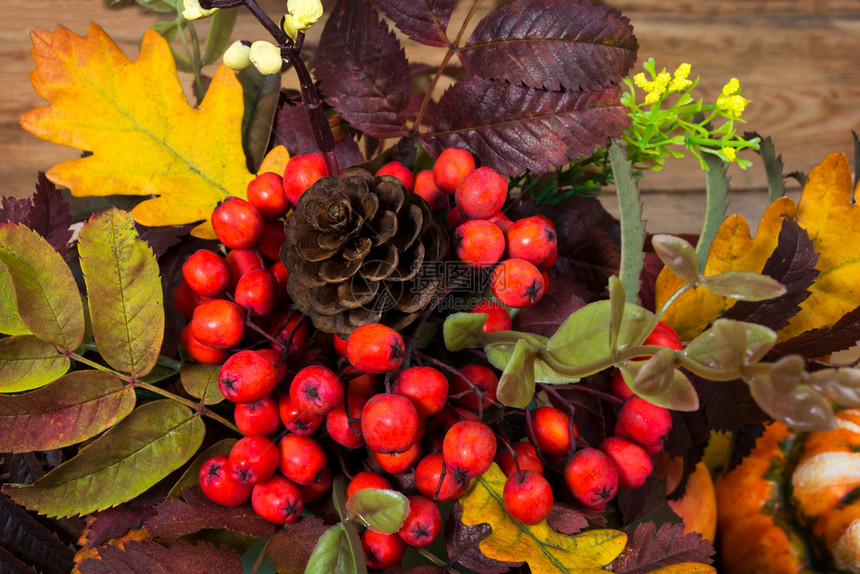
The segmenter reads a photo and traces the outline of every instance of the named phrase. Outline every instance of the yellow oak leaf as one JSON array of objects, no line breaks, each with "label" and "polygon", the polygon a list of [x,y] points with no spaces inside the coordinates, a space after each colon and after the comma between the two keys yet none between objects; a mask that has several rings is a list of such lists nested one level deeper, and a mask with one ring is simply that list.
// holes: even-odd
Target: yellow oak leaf
[{"label": "yellow oak leaf", "polygon": [[502,502],[502,495],[506,478],[495,462],[486,473],[472,481],[468,491],[459,500],[463,510],[461,520],[465,525],[490,524],[493,532],[480,542],[479,549],[484,555],[495,560],[515,562],[527,561],[532,572],[546,573],[606,573],[603,567],[613,561],[622,551],[626,545],[627,535],[623,532],[606,529],[595,529],[571,536],[553,531],[544,521],[534,526],[523,525],[512,518],[505,509]]},{"label": "yellow oak leaf", "polygon": [[[811,170],[797,205],[789,198],[781,198],[772,203],[764,213],[755,237],[751,238],[749,226],[741,215],[732,215],[723,222],[711,245],[704,272],[708,276],[732,270],[760,271],[775,248],[783,218],[791,218],[807,232],[819,257],[816,268],[820,273],[809,290],[811,294],[800,306],[800,310],[778,334],[782,341],[809,330],[832,325],[846,313],[860,305],[860,205],[854,203],[860,196],[860,187],[852,193],[852,179],[847,157],[841,153],[833,153]],[[663,320],[675,328],[684,340],[692,339],[737,301],[716,295],[700,286],[680,296],[670,307]],[[656,300],[659,308],[684,282],[664,268],[656,281]]]},{"label": "yellow oak leaf", "polygon": [[[243,108],[242,88],[234,73],[222,65],[216,72],[205,97],[198,108],[191,107],[183,93],[168,43],[151,28],[144,33],[138,60],[129,60],[102,28],[91,23],[86,36],[80,36],[61,26],[54,33],[38,29],[31,31],[32,55],[38,67],[30,74],[35,91],[50,104],[30,111],[19,120],[22,127],[40,138],[89,152],[93,155],[60,163],[47,171],[47,177],[57,185],[69,188],[74,196],[132,195],[149,197],[131,211],[138,222],[149,227],[201,222],[191,233],[200,237],[215,238],[209,220],[216,203],[232,195],[245,198],[247,185],[255,175],[247,170],[241,139]],[[283,150],[278,150],[279,158],[274,164],[282,164]]]}]

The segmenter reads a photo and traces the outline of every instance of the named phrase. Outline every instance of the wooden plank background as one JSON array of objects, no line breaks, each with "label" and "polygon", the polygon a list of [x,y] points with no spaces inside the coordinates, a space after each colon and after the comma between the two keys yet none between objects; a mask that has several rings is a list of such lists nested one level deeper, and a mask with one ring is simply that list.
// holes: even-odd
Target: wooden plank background
[{"label": "wooden plank background", "polygon": [[[606,3],[621,10],[632,21],[640,46],[640,63],[650,56],[671,71],[682,62],[692,63],[694,75],[701,75],[701,94],[706,100],[715,98],[723,84],[732,77],[740,78],[744,96],[752,101],[744,115],[748,128],[773,137],[788,169],[807,171],[832,151],[842,151],[850,156],[853,150],[851,130],[860,131],[860,2],[855,0],[611,0]],[[27,75],[35,66],[29,54],[31,28],[55,29],[59,23],[82,35],[91,21],[103,26],[130,58],[136,58],[141,33],[158,18],[135,8],[108,11],[101,0],[1,0],[0,5],[0,149],[0,194],[21,197],[32,193],[37,174],[66,159],[77,157],[79,152],[38,139],[21,129],[16,121],[24,112],[45,103],[33,90]],[[697,232],[701,222],[703,178],[696,161],[681,160],[671,162],[662,173],[647,177],[641,186],[646,193],[645,214],[650,231]],[[753,228],[764,207],[764,172],[759,164],[746,171],[732,169],[731,210],[750,217]],[[238,39],[265,39],[265,34],[247,13],[241,13],[234,35]],[[435,63],[441,60],[444,51],[407,44],[407,53],[412,60]],[[277,21],[284,0],[262,0],[262,4]],[[463,1],[452,19],[452,30],[471,3]],[[491,10],[495,2],[484,0],[477,17]],[[320,25],[311,31],[310,42],[319,33]],[[604,201],[611,210],[614,202],[611,196]],[[290,72],[284,80],[293,81]]]}]

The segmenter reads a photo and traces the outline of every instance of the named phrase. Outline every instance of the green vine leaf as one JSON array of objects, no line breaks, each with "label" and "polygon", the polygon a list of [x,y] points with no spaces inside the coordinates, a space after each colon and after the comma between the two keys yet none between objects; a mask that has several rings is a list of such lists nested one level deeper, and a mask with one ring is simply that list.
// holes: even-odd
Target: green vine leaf
[{"label": "green vine leaf", "polygon": [[305,574],[353,574],[357,572],[355,560],[350,547],[344,523],[338,523],[331,527],[323,534],[312,553],[305,570]]},{"label": "green vine leaf", "polygon": [[[516,343],[493,343],[484,348],[488,361],[495,367],[503,371],[507,368],[516,349]],[[561,384],[577,382],[579,378],[573,377],[558,373],[551,367],[539,358],[536,358],[534,365],[534,381],[539,382],[553,384]],[[534,347],[545,347],[549,339],[535,334],[529,334],[530,339]]]},{"label": "green vine leaf", "polygon": [[690,243],[680,237],[663,234],[657,234],[652,237],[652,244],[657,255],[667,268],[678,277],[690,283],[696,283],[699,279],[699,265],[695,249]]},{"label": "green vine leaf", "polygon": [[0,333],[8,335],[15,335],[30,334],[30,330],[26,326],[22,320],[18,311],[14,288],[11,277],[8,270],[5,265],[0,265]]},{"label": "green vine leaf", "polygon": [[88,303],[92,320],[93,333],[102,357],[113,368],[139,378],[150,372],[157,362],[164,331],[163,296],[157,261],[149,246],[138,238],[132,214],[114,208],[92,217],[81,231],[78,246],[88,294]]},{"label": "green vine leaf", "polygon": [[[712,327],[698,336],[686,346],[681,354],[686,357],[710,368],[723,369],[739,369],[744,364],[750,364],[758,361],[776,344],[777,336],[773,330],[757,324],[735,321],[727,319],[717,319]],[[721,344],[731,347],[741,346],[740,350],[720,349]],[[725,362],[728,356],[733,357],[730,364]]]},{"label": "green vine leaf", "polygon": [[30,486],[5,485],[2,490],[15,501],[28,509],[52,517],[83,515],[115,506],[139,495],[188,461],[200,447],[206,427],[198,415],[183,405],[170,400],[158,400],[139,407],[73,458],[58,467]]},{"label": "green vine leaf", "polygon": [[836,428],[836,421],[833,415],[833,410],[828,400],[812,387],[808,385],[799,385],[790,390],[785,391],[775,384],[769,374],[758,373],[750,377],[744,377],[750,387],[750,393],[760,407],[770,416],[798,430],[811,432],[815,431],[830,430]]},{"label": "green vine leaf", "polygon": [[511,356],[500,377],[497,389],[497,399],[504,405],[517,408],[526,408],[530,403],[535,393],[535,368],[536,354],[534,349],[523,340],[518,340]]},{"label": "green vine leaf", "polygon": [[58,353],[56,348],[53,344],[42,341],[31,335],[18,335],[0,339],[0,393],[19,392],[39,388],[51,382],[66,373],[70,365],[70,359]]},{"label": "green vine leaf", "polygon": [[778,297],[786,293],[786,288],[776,280],[766,275],[749,271],[735,270],[701,278],[698,283],[715,294],[744,301],[760,301]]},{"label": "green vine leaf", "polygon": [[483,328],[488,319],[488,315],[481,313],[468,313],[464,312],[451,314],[446,318],[443,327],[443,336],[446,347],[450,351],[456,351],[468,348],[480,347],[485,344]]},{"label": "green vine leaf", "polygon": [[672,359],[673,351],[666,349],[661,351],[646,361],[627,361],[619,366],[626,383],[636,394],[652,403],[669,409],[687,412],[692,412],[698,410],[700,404],[698,395],[692,384],[683,372],[675,368]]},{"label": "green vine leaf", "polygon": [[402,493],[388,489],[368,488],[356,492],[347,500],[346,507],[349,520],[356,522],[383,534],[394,534],[400,529],[409,511],[409,501]]},{"label": "green vine leaf", "polygon": [[83,370],[70,373],[33,392],[11,396],[0,396],[0,452],[26,452],[51,450],[79,443],[109,428],[133,411],[136,400],[133,387],[123,385],[119,378],[108,372],[89,370]]},{"label": "green vine leaf", "polygon": [[180,380],[183,387],[188,394],[195,398],[202,399],[205,405],[216,404],[223,401],[224,397],[218,386],[218,378],[221,365],[207,365],[194,363],[190,363],[182,366],[180,373]]},{"label": "green vine leaf", "polygon": [[68,351],[73,351],[80,345],[84,335],[84,316],[80,293],[71,272],[57,251],[39,234],[22,225],[0,225],[0,259],[6,264],[11,276],[20,317],[29,330],[38,338]]}]

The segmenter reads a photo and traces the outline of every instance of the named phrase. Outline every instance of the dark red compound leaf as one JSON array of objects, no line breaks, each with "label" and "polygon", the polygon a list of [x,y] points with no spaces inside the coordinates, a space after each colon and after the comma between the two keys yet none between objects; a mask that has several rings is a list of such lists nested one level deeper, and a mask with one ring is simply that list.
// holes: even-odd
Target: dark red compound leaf
[{"label": "dark red compound leaf", "polygon": [[0,570],[5,574],[38,574],[38,572],[17,558],[2,546],[0,546]]},{"label": "dark red compound leaf", "polygon": [[381,7],[387,17],[392,20],[399,30],[413,40],[426,45],[443,47],[448,45],[446,31],[456,0],[376,0],[376,4]]},{"label": "dark red compound leaf", "polygon": [[0,203],[0,223],[22,223],[26,224],[32,205],[31,199],[27,198],[18,199],[13,197],[4,197]]},{"label": "dark red compound leaf", "polygon": [[25,221],[26,225],[40,234],[63,256],[67,251],[73,234],[71,227],[73,220],[70,207],[54,184],[48,180],[44,173],[40,172],[33,199],[33,204]]},{"label": "dark red compound leaf", "polygon": [[136,223],[135,227],[141,239],[150,245],[156,258],[159,259],[172,247],[179,244],[184,237],[188,235],[195,224],[152,227],[144,226]]},{"label": "dark red compound leaf", "polygon": [[514,84],[551,90],[596,91],[618,83],[635,63],[638,46],[630,22],[617,11],[588,0],[521,0],[504,4],[482,20],[458,55],[469,73],[482,78],[502,80]]},{"label": "dark red compound leaf", "polygon": [[270,559],[286,572],[304,572],[308,560],[318,541],[328,528],[322,519],[314,516],[306,515],[301,517],[295,522],[281,526],[270,539],[266,550]]},{"label": "dark red compound leaf", "polygon": [[12,557],[10,558],[0,555],[0,571],[6,572],[5,563],[10,564],[10,571],[14,572],[13,566],[17,567],[17,560],[29,565],[46,574],[63,574],[70,571],[74,554],[53,532],[30,515],[26,510],[15,503],[5,494],[0,494],[0,547],[6,550]]},{"label": "dark red compound leaf", "polygon": [[199,574],[205,572],[217,572],[221,574],[240,574],[244,572],[238,552],[226,546],[217,547],[205,542],[199,542],[195,545],[184,541],[174,543],[166,547],[151,541],[124,541],[124,549],[110,544],[97,549],[102,560],[88,559],[81,562],[78,567],[82,574],[150,574],[154,572],[169,572],[173,574]]},{"label": "dark red compound leaf", "polygon": [[784,355],[796,353],[808,358],[824,356],[851,348],[860,340],[860,306],[845,314],[832,326],[811,330],[794,337],[777,345],[774,352]]},{"label": "dark red compound leaf", "polygon": [[[307,108],[301,103],[296,104],[286,103],[278,108],[275,119],[275,136],[276,144],[285,146],[293,156],[319,152],[313,136],[307,114]],[[340,168],[344,169],[353,165],[364,163],[365,158],[352,136],[341,139],[336,139],[334,150]]]},{"label": "dark red compound leaf", "polygon": [[547,525],[554,530],[563,534],[572,535],[577,533],[589,527],[588,517],[582,512],[566,504],[557,502],[553,506],[549,516],[547,518]]},{"label": "dark red compound leaf", "polygon": [[405,53],[396,36],[380,18],[368,0],[341,0],[330,15],[322,34],[314,59],[315,73],[327,102],[355,128],[372,136],[382,138],[400,137],[408,134],[406,114],[412,90],[408,64]]},{"label": "dark red compound leaf", "polygon": [[435,158],[447,147],[459,147],[471,151],[483,166],[489,166],[505,176],[528,171],[543,173],[568,163],[570,159],[591,153],[596,146],[603,145],[609,138],[619,136],[630,120],[619,102],[620,88],[616,86],[589,92],[543,90],[473,77],[455,84],[443,94],[430,131],[420,137],[422,145]]},{"label": "dark red compound leaf", "polygon": [[157,511],[154,505],[161,500],[166,492],[165,488],[153,488],[129,502],[92,514],[93,519],[86,534],[86,547],[95,548],[108,541],[123,537],[131,530],[140,528],[147,519],[155,515]]},{"label": "dark red compound leaf", "polygon": [[662,567],[688,562],[707,564],[713,564],[714,546],[698,533],[683,535],[683,524],[662,524],[658,530],[654,522],[647,522],[637,526],[621,554],[611,565],[612,571],[618,574],[644,574]]}]

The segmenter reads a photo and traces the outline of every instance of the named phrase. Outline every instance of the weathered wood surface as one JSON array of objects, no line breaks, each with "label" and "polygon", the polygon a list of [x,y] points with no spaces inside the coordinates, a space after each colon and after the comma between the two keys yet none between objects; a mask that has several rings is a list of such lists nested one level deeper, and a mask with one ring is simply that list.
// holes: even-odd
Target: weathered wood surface
[{"label": "weathered wood surface", "polygon": [[[640,44],[640,62],[651,55],[671,72],[680,62],[691,62],[694,75],[701,75],[702,97],[715,98],[723,84],[732,77],[740,78],[744,96],[752,101],[744,115],[748,128],[773,137],[790,170],[808,170],[832,151],[852,152],[851,129],[860,132],[860,2],[853,0],[610,0],[607,4],[620,9],[632,21]],[[25,111],[45,104],[33,90],[27,74],[35,67],[30,55],[30,28],[53,30],[61,24],[82,35],[91,21],[99,23],[131,58],[136,58],[139,38],[156,17],[133,8],[117,11],[107,10],[101,0],[1,0],[0,5],[0,148],[0,195],[25,196],[32,192],[37,172],[79,154],[74,150],[42,141],[23,131],[16,122]],[[696,161],[672,161],[662,174],[647,177],[642,188],[650,193],[644,210],[650,229],[669,232],[696,231],[700,223],[702,177]],[[756,219],[763,209],[764,174],[759,165],[745,172],[735,169],[731,171],[734,193],[731,207]],[[247,14],[241,14],[234,36],[250,40],[266,38],[263,32]],[[417,61],[439,62],[443,50],[408,46],[410,57]],[[263,5],[273,14],[284,5],[283,0],[264,0]],[[485,0],[481,14],[493,8],[493,1]]]}]

